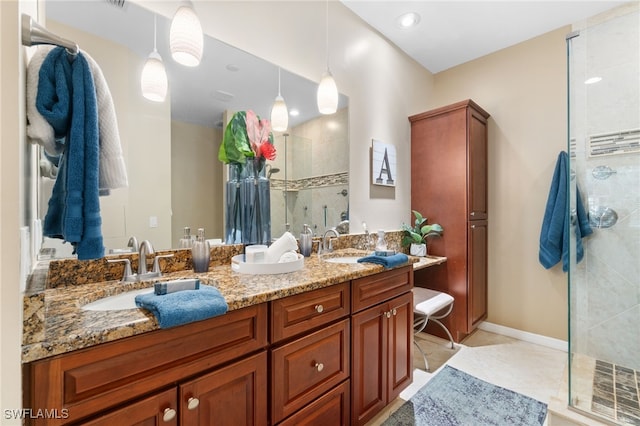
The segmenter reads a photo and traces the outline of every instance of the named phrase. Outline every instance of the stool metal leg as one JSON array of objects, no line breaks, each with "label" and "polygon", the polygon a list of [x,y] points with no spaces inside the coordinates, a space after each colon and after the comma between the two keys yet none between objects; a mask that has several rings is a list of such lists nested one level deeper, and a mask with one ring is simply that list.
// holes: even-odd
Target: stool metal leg
[{"label": "stool metal leg", "polygon": [[414,337],[414,344],[417,348],[421,354],[423,358],[425,366],[425,371],[430,372],[430,370],[428,362],[426,355],[415,339],[415,334]]},{"label": "stool metal leg", "polygon": [[[453,307],[453,303],[451,303],[445,313],[437,316],[433,315],[427,318],[427,321],[431,320],[439,325],[446,333],[449,338],[451,345],[451,349],[454,349],[454,341],[450,332],[444,325],[440,320],[441,319],[446,318],[452,311]],[[426,328],[426,323],[425,326]]]},{"label": "stool metal leg", "polygon": [[426,327],[428,320],[427,316],[416,314],[413,316],[417,317],[414,321],[414,345],[417,347],[423,358],[425,366],[425,371],[430,372],[428,361],[425,353],[419,345],[416,339],[417,334],[423,331]]}]

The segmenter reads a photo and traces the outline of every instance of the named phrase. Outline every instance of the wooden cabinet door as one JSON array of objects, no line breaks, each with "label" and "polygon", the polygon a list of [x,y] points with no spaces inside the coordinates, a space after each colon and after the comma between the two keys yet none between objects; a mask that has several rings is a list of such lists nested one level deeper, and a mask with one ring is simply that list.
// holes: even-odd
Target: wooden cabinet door
[{"label": "wooden cabinet door", "polygon": [[222,426],[267,425],[267,352],[263,351],[255,355],[185,383],[179,387],[180,407],[180,424],[192,426],[211,425]]},{"label": "wooden cabinet door", "polygon": [[486,118],[473,108],[469,106],[468,118],[467,161],[469,169],[467,174],[468,202],[469,220],[483,220],[488,218],[487,207],[488,202],[487,197],[488,174],[487,129]]},{"label": "wooden cabinet door", "polygon": [[390,302],[390,309],[391,315],[389,319],[388,334],[388,389],[387,402],[391,402],[394,399],[412,382],[413,362],[413,296],[411,291],[395,299]]},{"label": "wooden cabinet door", "polygon": [[92,420],[81,423],[87,426],[107,426],[120,425],[143,426],[178,426],[178,420],[177,391],[175,387],[170,389],[130,404],[123,408],[115,410]]},{"label": "wooden cabinet door", "polygon": [[352,384],[352,425],[362,425],[387,405],[387,361],[388,354],[386,341],[388,322],[386,314],[389,310],[389,305],[385,303],[373,307],[352,316],[352,372],[351,376]]},{"label": "wooden cabinet door", "polygon": [[370,308],[357,314],[352,317],[352,333],[353,337],[352,350],[352,424],[361,425],[371,419],[412,382],[413,310],[412,295],[410,291],[387,302]]},{"label": "wooden cabinet door", "polygon": [[480,321],[486,319],[487,315],[487,244],[488,227],[487,221],[473,221],[469,223],[468,242],[468,307],[468,332],[472,331]]}]

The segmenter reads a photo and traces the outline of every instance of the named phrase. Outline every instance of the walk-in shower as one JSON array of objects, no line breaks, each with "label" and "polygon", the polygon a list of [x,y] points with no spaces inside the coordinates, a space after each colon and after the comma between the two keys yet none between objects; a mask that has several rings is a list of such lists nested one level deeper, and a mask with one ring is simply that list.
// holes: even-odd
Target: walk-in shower
[{"label": "walk-in shower", "polygon": [[581,262],[576,263],[576,240],[572,239],[569,275],[569,406],[585,414],[616,424],[640,425],[640,113],[640,7],[638,2],[631,2],[574,26],[574,32],[567,37],[568,62],[569,114],[570,194],[575,208],[575,194],[578,187],[594,233],[582,240],[584,256]]}]

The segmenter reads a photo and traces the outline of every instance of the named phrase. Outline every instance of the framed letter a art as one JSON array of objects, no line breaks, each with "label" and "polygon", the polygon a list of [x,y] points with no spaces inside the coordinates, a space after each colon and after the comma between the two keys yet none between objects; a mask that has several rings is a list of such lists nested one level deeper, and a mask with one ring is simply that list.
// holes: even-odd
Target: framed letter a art
[{"label": "framed letter a art", "polygon": [[374,185],[391,186],[395,186],[396,168],[396,154],[395,145],[384,143],[374,139],[372,141],[372,182]]}]

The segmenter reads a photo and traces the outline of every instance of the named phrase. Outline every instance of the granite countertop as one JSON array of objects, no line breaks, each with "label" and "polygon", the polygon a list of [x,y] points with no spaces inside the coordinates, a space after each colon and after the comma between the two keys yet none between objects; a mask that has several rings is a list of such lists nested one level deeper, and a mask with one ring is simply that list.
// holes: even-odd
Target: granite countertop
[{"label": "granite countertop", "polygon": [[[90,311],[81,309],[83,305],[104,297],[135,289],[153,286],[153,282],[124,283],[120,281],[107,281],[102,282],[46,289],[32,294],[26,294],[24,298],[24,323],[22,359],[24,363],[159,329],[155,316],[143,309],[135,309],[104,311]],[[265,275],[250,275],[233,272],[229,264],[211,267],[208,272],[198,274],[190,270],[164,274],[161,280],[198,277],[202,283],[217,287],[226,300],[230,311],[332,285],[384,271],[382,266],[369,263],[346,264],[325,262],[315,254],[305,259],[303,269],[285,274]],[[446,258],[434,257],[418,258],[410,256],[410,260],[418,269],[445,262]],[[337,250],[335,256],[362,255],[366,252],[349,250]]]}]

